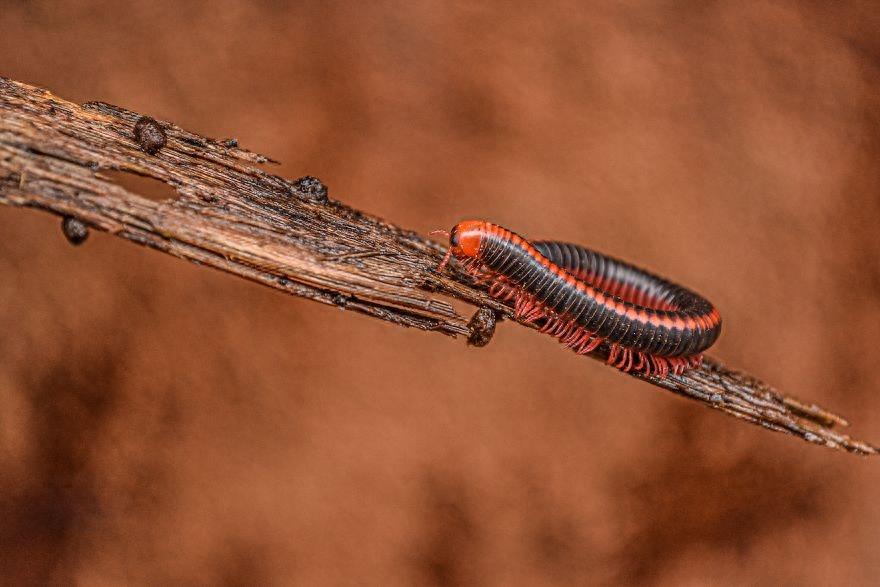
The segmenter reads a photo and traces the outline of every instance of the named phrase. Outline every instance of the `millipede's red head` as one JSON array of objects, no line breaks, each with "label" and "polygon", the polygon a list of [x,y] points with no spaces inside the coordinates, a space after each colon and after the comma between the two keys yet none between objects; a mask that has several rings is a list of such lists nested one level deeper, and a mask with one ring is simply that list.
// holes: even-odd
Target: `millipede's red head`
[{"label": "millipede's red head", "polygon": [[448,234],[450,245],[446,255],[437,270],[442,271],[452,255],[459,259],[475,258],[479,253],[483,236],[485,232],[487,222],[476,220],[470,220],[468,221],[463,221],[454,226],[449,233],[442,231],[436,231],[432,234],[440,233],[444,234]]},{"label": "millipede's red head", "polygon": [[478,255],[483,236],[485,232],[485,221],[469,220],[463,221],[454,226],[450,232],[450,244],[453,255],[457,258],[473,258]]}]

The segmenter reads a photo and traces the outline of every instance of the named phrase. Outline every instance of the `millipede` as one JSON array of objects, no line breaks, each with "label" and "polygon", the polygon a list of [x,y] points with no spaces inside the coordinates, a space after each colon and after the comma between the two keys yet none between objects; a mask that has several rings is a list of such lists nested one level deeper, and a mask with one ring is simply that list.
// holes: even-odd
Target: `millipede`
[{"label": "millipede", "polygon": [[575,244],[551,241],[530,241],[505,228],[480,219],[459,222],[448,233],[450,247],[437,270],[442,270],[453,256],[480,284],[485,285],[490,296],[512,306],[517,319],[533,324],[579,354],[591,354],[603,345],[607,347],[607,363],[621,370],[665,377],[670,373],[680,374],[701,364],[703,352],[717,340],[721,330],[721,317],[714,305],[695,292],[633,265]]}]

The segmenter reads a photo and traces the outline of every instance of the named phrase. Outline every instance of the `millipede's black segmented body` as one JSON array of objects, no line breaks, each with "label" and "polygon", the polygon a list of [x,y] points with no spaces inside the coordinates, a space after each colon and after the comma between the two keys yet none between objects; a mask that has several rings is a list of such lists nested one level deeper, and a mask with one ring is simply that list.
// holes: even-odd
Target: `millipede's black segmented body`
[{"label": "millipede's black segmented body", "polygon": [[580,353],[590,352],[603,342],[611,346],[608,361],[624,371],[634,370],[665,376],[668,371],[679,372],[700,363],[702,352],[717,340],[721,329],[721,318],[714,306],[700,295],[635,266],[577,245],[549,241],[531,242],[502,227],[484,221],[467,221],[456,225],[450,235],[451,253],[464,263],[465,267],[483,281],[490,284],[489,291],[495,297],[515,303],[517,315],[522,319],[541,323],[541,330],[550,333]]},{"label": "millipede's black segmented body", "polygon": [[[649,320],[644,324],[630,324],[627,335],[618,340],[614,335],[607,338],[611,342],[617,342],[643,352],[665,356],[676,356],[700,353],[714,344],[720,334],[721,326],[720,320],[716,323],[710,319],[715,307],[703,297],[681,286],[633,265],[574,244],[546,241],[531,243],[539,253],[579,280],[622,299],[626,308],[638,308],[660,316],[663,323],[670,319],[674,326],[670,329],[662,324],[655,325]],[[695,320],[696,324],[692,329],[687,327],[687,316]],[[684,324],[675,318],[685,318]]]}]

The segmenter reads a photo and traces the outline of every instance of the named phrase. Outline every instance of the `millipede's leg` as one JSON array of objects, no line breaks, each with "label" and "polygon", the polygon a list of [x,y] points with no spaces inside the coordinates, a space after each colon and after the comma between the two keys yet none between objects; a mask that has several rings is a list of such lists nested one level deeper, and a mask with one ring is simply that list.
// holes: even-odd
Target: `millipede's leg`
[{"label": "millipede's leg", "polygon": [[624,348],[624,352],[623,357],[621,360],[621,369],[625,372],[630,372],[632,365],[633,353],[632,349]]},{"label": "millipede's leg", "polygon": [[532,306],[531,300],[526,296],[522,294],[518,294],[515,298],[514,307],[514,314],[517,319],[521,319],[525,313],[531,310]]},{"label": "millipede's leg", "polygon": [[582,349],[578,351],[578,354],[587,354],[595,350],[601,343],[603,339],[595,335]]},{"label": "millipede's leg", "polygon": [[531,312],[524,317],[525,322],[534,322],[546,316],[545,312],[541,306],[536,306]]},{"label": "millipede's leg", "polygon": [[573,328],[567,333],[559,338],[561,343],[567,346],[571,346],[572,342],[577,340],[581,337],[582,328],[578,327]]},{"label": "millipede's leg", "polygon": [[634,367],[634,370],[638,372],[644,372],[647,364],[645,354],[642,352],[638,352],[636,353],[638,361]]},{"label": "millipede's leg", "polygon": [[554,319],[550,318],[539,328],[539,332],[549,334],[551,333],[556,324],[556,322]]},{"label": "millipede's leg", "polygon": [[574,351],[578,354],[586,354],[582,351],[587,345],[591,336],[590,332],[584,330],[581,334],[575,338],[573,338],[569,344]]},{"label": "millipede's leg", "polygon": [[606,364],[613,365],[615,362],[619,352],[620,348],[617,343],[612,343],[610,351],[608,358],[606,360]]}]

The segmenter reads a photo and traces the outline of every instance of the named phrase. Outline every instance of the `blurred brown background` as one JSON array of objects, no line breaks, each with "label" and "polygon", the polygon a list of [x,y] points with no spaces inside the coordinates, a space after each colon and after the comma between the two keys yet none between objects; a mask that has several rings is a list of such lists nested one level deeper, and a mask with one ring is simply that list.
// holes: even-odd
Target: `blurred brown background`
[{"label": "blurred brown background", "polygon": [[[752,427],[563,351],[553,340],[505,323],[485,350],[403,329],[297,299],[97,234],[78,250],[64,242],[56,217],[0,207],[0,582],[125,584],[484,585],[646,584],[871,585],[880,582],[880,462],[840,454]],[[470,216],[491,219],[532,237],[573,240],[643,264],[702,291],[722,308],[726,330],[712,354],[761,376],[782,389],[839,410],[856,422],[855,433],[880,442],[880,164],[880,14],[874,2],[696,2],[546,3],[352,2],[4,2],[0,14],[0,74],[45,87],[69,100],[107,100],[215,137],[229,137],[278,159],[282,176],[318,175],[334,197],[425,233]]]}]

